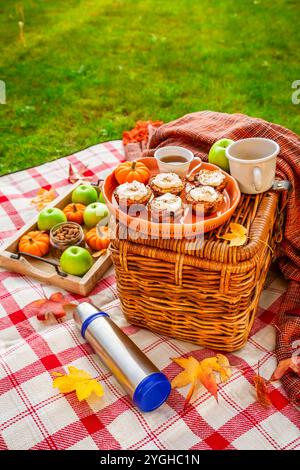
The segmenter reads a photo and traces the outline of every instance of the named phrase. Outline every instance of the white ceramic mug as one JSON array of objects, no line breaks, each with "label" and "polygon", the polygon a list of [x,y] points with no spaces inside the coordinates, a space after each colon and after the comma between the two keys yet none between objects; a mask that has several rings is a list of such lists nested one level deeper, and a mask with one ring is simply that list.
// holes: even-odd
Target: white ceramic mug
[{"label": "white ceramic mug", "polygon": [[[182,177],[186,176],[190,166],[191,161],[195,158],[201,163],[201,159],[193,156],[195,155],[189,150],[183,147],[177,146],[167,146],[158,149],[155,151],[154,156],[157,160],[158,165],[160,173],[165,173],[172,172],[177,174]],[[168,156],[177,156],[185,158],[185,162],[165,162],[161,159]]]},{"label": "white ceramic mug", "polygon": [[273,140],[265,138],[247,138],[235,142],[228,146],[226,150],[226,155],[229,161],[230,173],[237,181],[242,192],[248,194],[256,194],[264,192],[268,190],[272,187],[275,178],[276,164],[276,158],[280,151],[279,145]]}]

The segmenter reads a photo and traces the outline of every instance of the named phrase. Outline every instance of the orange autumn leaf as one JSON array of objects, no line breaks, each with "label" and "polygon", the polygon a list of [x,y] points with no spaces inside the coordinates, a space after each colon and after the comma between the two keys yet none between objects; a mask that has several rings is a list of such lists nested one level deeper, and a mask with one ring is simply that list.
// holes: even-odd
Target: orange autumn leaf
[{"label": "orange autumn leaf", "polygon": [[197,384],[200,383],[205,387],[207,391],[211,393],[218,402],[217,389],[217,384],[214,372],[219,373],[221,381],[224,382],[231,376],[231,372],[229,362],[227,358],[221,354],[217,354],[216,356],[204,359],[200,362],[191,356],[187,358],[173,358],[172,360],[182,367],[184,370],[177,375],[172,381],[172,388],[180,388],[190,384],[192,384],[188,392],[185,402],[185,407],[189,402],[195,390]]},{"label": "orange autumn leaf", "polygon": [[129,131],[124,131],[122,136],[123,140],[123,144],[126,145],[130,143],[133,143],[147,141],[148,137],[149,130],[149,125],[153,127],[158,127],[162,125],[164,121],[153,121],[150,120],[146,121],[137,121],[135,127]]},{"label": "orange autumn leaf", "polygon": [[218,237],[218,238],[229,241],[229,246],[240,246],[244,245],[247,240],[247,230],[243,225],[235,223],[230,223],[229,227],[230,231],[230,232]]},{"label": "orange autumn leaf", "polygon": [[267,382],[263,377],[258,374],[253,377],[253,382],[255,387],[257,400],[261,405],[265,406],[269,406],[272,404],[267,387]]},{"label": "orange autumn leaf", "polygon": [[299,375],[300,375],[300,365],[299,358],[295,357],[291,357],[280,361],[277,366],[270,380],[273,381],[280,380],[284,374],[288,371],[292,371]]},{"label": "orange autumn leaf", "polygon": [[37,195],[31,200],[31,204],[35,206],[38,211],[40,211],[47,205],[55,199],[56,195],[55,191],[52,189],[48,190],[41,188],[37,193]]},{"label": "orange autumn leaf", "polygon": [[208,365],[202,365],[202,363],[200,363],[198,378],[198,379],[201,383],[207,390],[209,392],[213,395],[216,400],[217,401],[218,401],[217,390],[218,392],[217,383],[215,377],[213,373],[213,369]]}]

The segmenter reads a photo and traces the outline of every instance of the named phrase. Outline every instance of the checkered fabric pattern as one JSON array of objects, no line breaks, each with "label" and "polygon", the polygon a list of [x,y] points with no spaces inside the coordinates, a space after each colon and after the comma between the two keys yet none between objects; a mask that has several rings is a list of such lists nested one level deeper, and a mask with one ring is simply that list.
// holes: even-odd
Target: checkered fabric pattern
[{"label": "checkered fabric pattern", "polygon": [[[165,404],[154,412],[143,414],[136,409],[112,375],[103,366],[88,344],[81,337],[72,319],[47,323],[40,322],[34,317],[26,317],[23,311],[24,306],[34,300],[58,291],[57,287],[44,286],[32,279],[0,269],[0,449],[256,449],[300,449],[299,427],[300,423],[300,411],[289,401],[279,381],[270,386],[273,405],[269,408],[262,407],[256,400],[251,378],[257,371],[258,360],[261,374],[268,379],[276,367],[274,322],[286,285],[278,271],[270,272],[265,289],[261,297],[259,311],[248,342],[242,350],[228,355],[230,362],[235,365],[232,376],[227,383],[220,385],[218,405],[205,389],[201,388],[188,409],[182,410],[187,389],[174,390]],[[0,237],[2,242],[35,215],[35,209],[28,203],[40,187],[53,186],[59,194],[68,184],[68,162],[78,168],[82,163],[88,167],[87,176],[103,177],[123,158],[122,143],[115,141],[92,147],[66,158],[34,168],[0,178]],[[214,354],[213,352],[188,343],[177,341],[127,324],[121,312],[116,292],[113,269],[110,269],[91,294],[88,300],[109,313],[116,322],[160,369],[171,379],[179,372],[180,368],[171,361],[171,357],[194,354],[198,359]],[[87,371],[104,385],[105,395],[101,398],[93,397],[79,404],[73,392],[63,395],[52,387],[51,371],[64,372],[70,364]],[[79,296],[68,294],[68,301],[79,302],[86,300]]]}]

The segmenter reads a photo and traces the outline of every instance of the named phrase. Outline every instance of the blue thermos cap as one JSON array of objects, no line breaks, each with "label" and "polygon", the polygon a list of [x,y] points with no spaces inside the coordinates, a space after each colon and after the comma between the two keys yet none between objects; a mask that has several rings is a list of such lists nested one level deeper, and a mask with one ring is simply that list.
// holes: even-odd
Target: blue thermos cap
[{"label": "blue thermos cap", "polygon": [[75,321],[81,331],[82,336],[90,343],[92,347],[106,367],[110,370],[130,397],[135,405],[143,412],[149,412],[154,410],[163,404],[167,399],[171,390],[171,384],[167,378],[147,357],[138,347],[113,321],[106,312],[100,311],[94,305],[87,303],[82,303],[76,309],[74,316]]},{"label": "blue thermos cap", "polygon": [[156,372],[146,377],[140,382],[135,390],[133,397],[133,401],[138,408],[145,412],[152,411],[159,407],[165,402],[169,395],[171,390],[171,385],[168,379],[162,372]]}]

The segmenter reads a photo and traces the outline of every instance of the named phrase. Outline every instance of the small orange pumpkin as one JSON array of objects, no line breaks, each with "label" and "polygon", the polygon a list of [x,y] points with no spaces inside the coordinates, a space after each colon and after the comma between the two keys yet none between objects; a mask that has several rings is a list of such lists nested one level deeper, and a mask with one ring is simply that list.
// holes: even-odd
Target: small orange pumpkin
[{"label": "small orange pumpkin", "polygon": [[63,210],[66,216],[68,221],[73,222],[77,222],[75,223],[82,224],[83,222],[83,215],[86,207],[82,204],[78,203],[69,203]]},{"label": "small orange pumpkin", "polygon": [[25,235],[20,238],[19,245],[19,251],[41,257],[45,255],[49,252],[50,244],[50,240],[48,234],[42,231],[31,231]]},{"label": "small orange pumpkin", "polygon": [[119,184],[124,184],[122,183],[137,181],[146,184],[150,177],[150,171],[144,163],[138,161],[134,161],[130,162],[126,161],[127,162],[122,163],[116,168],[114,172],[116,179]]},{"label": "small orange pumpkin", "polygon": [[97,229],[97,227],[95,227],[90,230],[86,233],[85,238],[86,242],[91,249],[97,251],[99,251],[108,247],[110,242],[109,237],[108,231],[108,227],[104,226],[102,226]]}]

